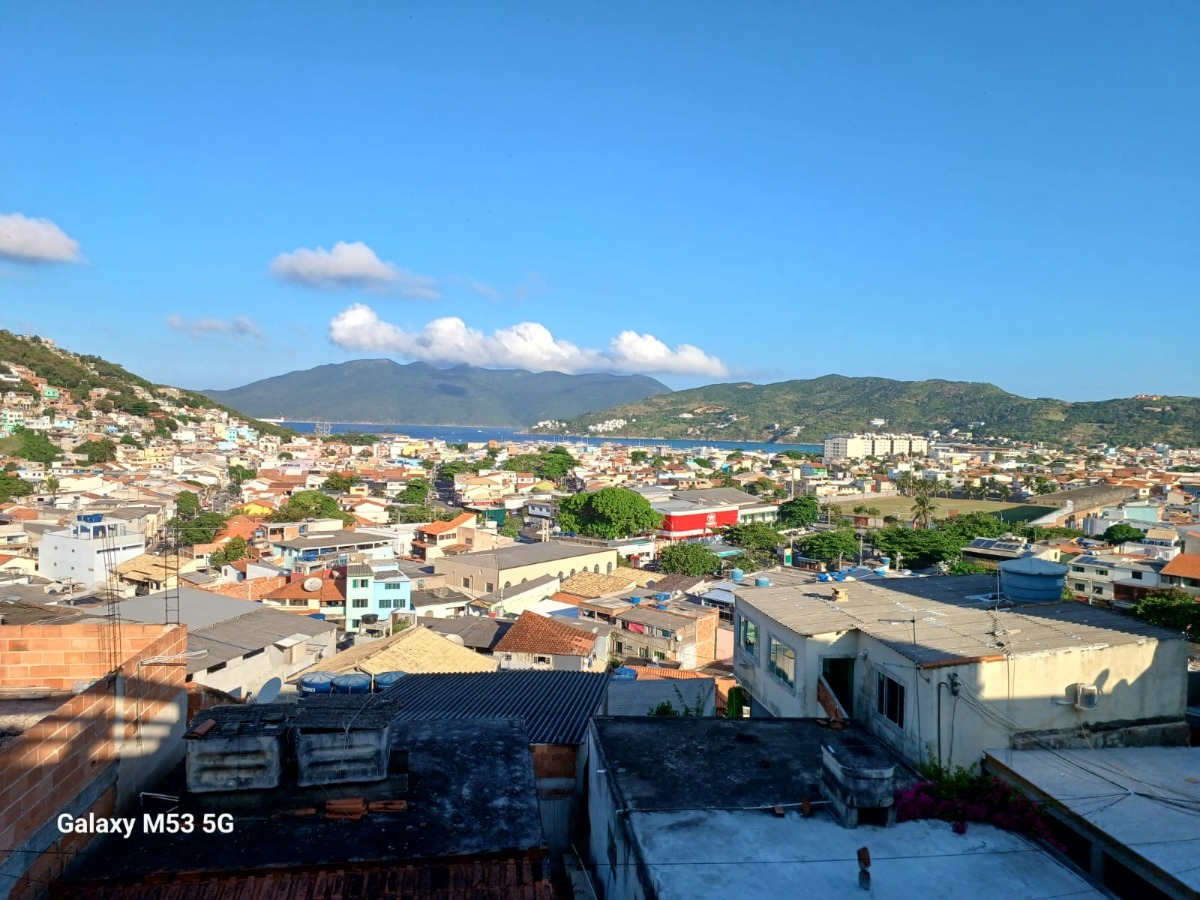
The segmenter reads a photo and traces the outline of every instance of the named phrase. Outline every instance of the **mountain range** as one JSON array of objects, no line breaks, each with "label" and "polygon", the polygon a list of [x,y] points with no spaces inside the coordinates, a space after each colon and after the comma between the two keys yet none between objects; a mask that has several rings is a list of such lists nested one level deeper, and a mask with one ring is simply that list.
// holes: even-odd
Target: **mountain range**
[{"label": "mountain range", "polygon": [[400,364],[388,359],[362,359],[287,373],[228,390],[203,390],[203,395],[252,415],[295,421],[328,420],[333,422],[444,425],[529,426],[541,421],[571,419],[602,408],[636,402],[671,390],[655,379],[640,375],[534,373],[523,370],[491,370],[462,365],[444,370],[422,362]]},{"label": "mountain range", "polygon": [[[1190,397],[1147,396],[1091,402],[1072,402],[1048,398],[1032,399],[1011,394],[992,384],[936,380],[910,381],[829,375],[817,378],[759,385],[744,382],[712,385],[659,395],[574,418],[558,431],[586,435],[589,426],[624,418],[629,424],[616,433],[623,436],[819,443],[829,434],[843,431],[946,432],[955,428],[981,436],[998,436],[1033,441],[1146,445],[1163,442],[1179,446],[1200,446],[1200,400]],[[872,419],[883,419],[887,424],[871,428]]]}]

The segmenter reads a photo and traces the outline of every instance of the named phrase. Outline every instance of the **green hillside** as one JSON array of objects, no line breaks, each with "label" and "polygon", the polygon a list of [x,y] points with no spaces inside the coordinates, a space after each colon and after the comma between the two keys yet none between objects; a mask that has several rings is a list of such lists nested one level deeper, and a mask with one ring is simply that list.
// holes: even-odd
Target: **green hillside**
[{"label": "green hillside", "polygon": [[443,370],[421,362],[402,365],[387,359],[364,359],[288,373],[229,390],[206,390],[204,394],[253,414],[297,421],[326,420],[340,422],[452,425],[528,426],[543,420],[564,420],[599,409],[669,392],[666,386],[652,378],[638,375],[535,373],[522,370],[491,370],[462,365]]},{"label": "green hillside", "polygon": [[745,383],[719,384],[657,396],[572,419],[563,431],[586,434],[587,426],[608,420],[625,419],[629,424],[612,433],[627,436],[820,443],[828,433],[869,430],[870,419],[886,419],[886,431],[970,430],[976,435],[1052,442],[1132,444],[1139,446],[1163,441],[1178,446],[1200,446],[1200,400],[1188,397],[1166,397],[1083,402],[1023,398],[989,384],[935,380],[912,382],[832,375],[763,385]]},{"label": "green hillside", "polygon": [[[153,412],[159,399],[194,410],[221,409],[232,415],[245,418],[243,413],[219,403],[199,393],[155,384],[97,356],[79,355],[51,345],[40,339],[26,339],[0,329],[0,361],[25,366],[47,381],[50,386],[68,389],[77,399],[86,400],[88,391],[94,388],[106,388],[109,392],[100,403],[111,405],[112,409],[138,415]],[[263,433],[287,436],[292,432],[269,423],[249,420],[252,425]],[[139,396],[135,387],[150,394],[149,400]],[[27,385],[17,389],[28,389]]]}]

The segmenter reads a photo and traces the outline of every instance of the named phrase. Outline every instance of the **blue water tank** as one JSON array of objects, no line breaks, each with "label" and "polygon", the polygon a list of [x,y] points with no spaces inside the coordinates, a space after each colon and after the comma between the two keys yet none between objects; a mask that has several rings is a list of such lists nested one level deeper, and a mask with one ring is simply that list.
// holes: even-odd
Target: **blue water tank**
[{"label": "blue water tank", "polygon": [[332,682],[332,693],[337,694],[366,694],[371,692],[372,680],[371,676],[360,673],[346,673],[335,677]]},{"label": "blue water tank", "polygon": [[77,521],[88,523],[100,523],[103,519],[103,514],[94,513],[92,514],[82,514],[77,516]]},{"label": "blue water tank", "polygon": [[756,577],[755,580],[755,587],[766,587],[770,586],[770,580],[765,577]]},{"label": "blue water tank", "polygon": [[1020,603],[1048,603],[1061,601],[1068,566],[1030,556],[1000,563],[1000,593],[1009,600]]},{"label": "blue water tank", "polygon": [[891,557],[881,557],[881,563],[884,568],[889,567],[891,562]]},{"label": "blue water tank", "polygon": [[666,592],[660,592],[655,594],[655,600],[659,602],[667,602],[670,598],[670,594]]},{"label": "blue water tank", "polygon": [[661,603],[655,605],[658,610],[666,610],[668,605]]},{"label": "blue water tank", "polygon": [[731,569],[731,578],[736,583],[741,583],[744,579],[744,573],[742,569],[738,568]]},{"label": "blue water tank", "polygon": [[623,682],[636,681],[638,677],[637,673],[633,668],[627,667],[619,667],[614,670],[612,674],[612,681],[617,682]]},{"label": "blue water tank", "polygon": [[380,673],[374,676],[374,688],[375,692],[381,692],[395,685],[398,681],[407,676],[407,673],[402,671],[390,671],[388,672]]},{"label": "blue water tank", "polygon": [[882,566],[874,570],[877,575],[881,577],[887,577],[887,568]]},{"label": "blue water tank", "polygon": [[309,613],[308,617],[324,621],[327,615],[323,613]]},{"label": "blue water tank", "polygon": [[314,672],[301,676],[299,683],[299,690],[301,694],[327,694],[332,693],[332,687],[335,676],[328,672]]},{"label": "blue water tank", "polygon": [[822,583],[827,583],[832,579],[828,573],[822,573],[818,575],[818,581]]},{"label": "blue water tank", "polygon": [[641,597],[633,597],[629,599],[634,606],[640,605],[641,601]]}]

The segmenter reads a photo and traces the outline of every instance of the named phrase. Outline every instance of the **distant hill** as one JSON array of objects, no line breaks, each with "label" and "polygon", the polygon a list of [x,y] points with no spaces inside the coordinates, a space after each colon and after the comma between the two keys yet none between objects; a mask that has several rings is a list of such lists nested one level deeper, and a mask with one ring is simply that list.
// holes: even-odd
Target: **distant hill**
[{"label": "distant hill", "polygon": [[990,384],[933,380],[911,382],[832,375],[763,385],[744,383],[718,384],[656,396],[588,414],[567,422],[567,433],[585,434],[589,425],[623,418],[630,424],[613,433],[624,436],[820,443],[829,433],[870,430],[870,419],[885,419],[887,424],[874,430],[921,432],[957,428],[982,436],[1000,436],[1029,440],[1146,445],[1162,441],[1177,446],[1200,446],[1200,400],[1188,397],[1147,397],[1091,402],[1023,398]]},{"label": "distant hill", "polygon": [[403,365],[387,359],[363,359],[287,373],[229,390],[203,390],[204,395],[257,416],[277,417],[293,421],[313,421],[447,425],[527,426],[545,420],[572,418],[605,407],[634,402],[670,391],[662,382],[640,375],[533,373],[523,370],[490,370],[463,365],[443,370],[422,362]]},{"label": "distant hill", "polygon": [[[155,413],[160,405],[181,409],[198,416],[205,409],[219,409],[245,419],[245,414],[195,392],[156,384],[129,372],[121,366],[96,356],[75,354],[39,337],[23,337],[0,329],[0,374],[9,374],[3,362],[27,367],[39,378],[46,379],[48,386],[67,389],[76,400],[86,406],[89,413],[115,411],[143,417]],[[276,425],[250,420],[251,424],[263,433],[286,436],[294,433]],[[88,392],[96,388],[106,388],[104,398],[94,402],[88,400]],[[19,392],[37,393],[23,380],[15,389]]]}]

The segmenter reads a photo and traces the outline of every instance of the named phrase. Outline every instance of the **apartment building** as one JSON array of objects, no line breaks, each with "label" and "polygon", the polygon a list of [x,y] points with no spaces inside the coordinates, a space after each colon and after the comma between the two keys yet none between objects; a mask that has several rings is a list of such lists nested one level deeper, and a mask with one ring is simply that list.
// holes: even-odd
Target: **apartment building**
[{"label": "apartment building", "polygon": [[831,460],[858,460],[870,457],[884,458],[892,456],[926,456],[929,452],[929,441],[925,437],[911,434],[869,433],[849,433],[830,435],[824,440],[824,458],[827,462]]}]

